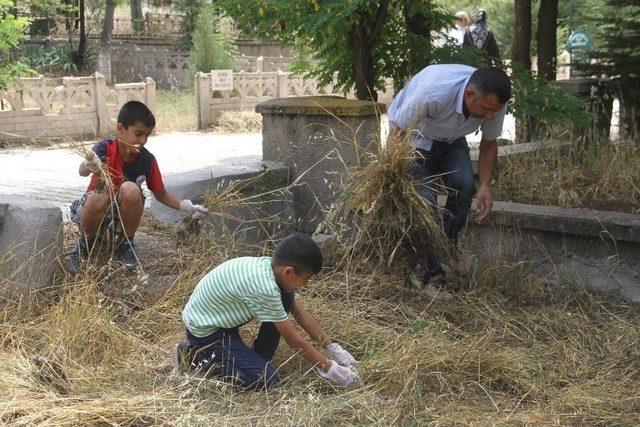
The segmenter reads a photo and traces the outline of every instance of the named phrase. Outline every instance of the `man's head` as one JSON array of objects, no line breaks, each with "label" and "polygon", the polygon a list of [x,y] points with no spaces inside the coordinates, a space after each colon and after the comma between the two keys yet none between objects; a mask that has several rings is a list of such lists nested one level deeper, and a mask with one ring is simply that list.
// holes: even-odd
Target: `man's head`
[{"label": "man's head", "polygon": [[498,111],[502,109],[511,96],[511,84],[509,78],[505,72],[495,67],[479,68],[471,75],[464,92],[464,101],[466,108],[471,116],[475,118],[491,119]]},{"label": "man's head", "polygon": [[314,241],[307,235],[300,233],[294,233],[281,240],[276,247],[272,259],[272,263],[275,275],[279,285],[286,291],[290,292],[307,283],[311,276],[320,272],[322,268],[322,254],[320,249]]},{"label": "man's head", "polygon": [[469,23],[469,18],[468,14],[464,11],[459,11],[455,13],[456,24],[457,24],[463,27],[468,27]]},{"label": "man's head", "polygon": [[137,101],[129,101],[122,106],[118,115],[116,128],[118,139],[127,146],[141,146],[145,144],[149,135],[153,130],[156,124],[154,115],[151,111],[144,103]]}]

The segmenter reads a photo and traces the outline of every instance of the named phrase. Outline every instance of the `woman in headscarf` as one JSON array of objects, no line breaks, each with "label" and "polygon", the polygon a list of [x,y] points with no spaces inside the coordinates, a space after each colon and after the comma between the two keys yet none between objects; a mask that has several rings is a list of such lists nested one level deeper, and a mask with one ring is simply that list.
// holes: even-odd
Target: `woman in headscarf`
[{"label": "woman in headscarf", "polygon": [[500,58],[499,50],[494,36],[492,31],[488,29],[487,22],[487,14],[483,9],[477,12],[474,24],[466,31],[463,42],[463,46],[475,46],[487,52],[492,57],[499,62]]}]

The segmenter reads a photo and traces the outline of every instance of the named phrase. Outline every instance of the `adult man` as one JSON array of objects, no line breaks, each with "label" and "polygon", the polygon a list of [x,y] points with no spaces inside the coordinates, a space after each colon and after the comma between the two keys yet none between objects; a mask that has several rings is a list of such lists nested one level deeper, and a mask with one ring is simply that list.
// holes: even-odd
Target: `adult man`
[{"label": "adult man", "polygon": [[454,28],[450,31],[449,36],[457,41],[458,46],[463,44],[464,37],[469,27],[469,18],[468,14],[464,11],[459,11],[455,13],[455,23]]},{"label": "adult man", "polygon": [[[466,220],[475,190],[472,167],[465,135],[472,133],[480,128],[482,132],[478,170],[479,174],[479,186],[477,196],[477,221],[482,223],[491,213],[493,197],[489,186],[492,172],[497,161],[497,139],[501,133],[508,100],[511,94],[510,81],[505,72],[494,67],[478,69],[469,66],[444,64],[428,66],[415,76],[395,98],[389,109],[390,136],[397,134],[408,134],[408,139],[417,151],[411,175],[420,182],[417,190],[432,205],[437,205],[437,192],[432,182],[434,176],[441,174],[449,193],[443,217],[443,229],[454,245],[459,232]],[[428,286],[438,286],[444,274],[436,253],[425,254],[423,282]]]}]

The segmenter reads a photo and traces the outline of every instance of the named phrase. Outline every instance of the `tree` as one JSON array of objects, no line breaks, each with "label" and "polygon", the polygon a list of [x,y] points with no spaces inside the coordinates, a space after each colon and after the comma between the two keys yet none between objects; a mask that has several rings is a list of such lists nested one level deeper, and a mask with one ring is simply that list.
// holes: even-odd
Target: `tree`
[{"label": "tree", "polygon": [[608,77],[615,96],[621,100],[621,125],[624,132],[640,144],[640,49],[640,4],[635,0],[605,0],[605,11],[597,19],[599,31],[598,36],[603,42],[595,45],[593,54],[594,64],[584,64],[583,68],[594,75]]},{"label": "tree", "polygon": [[514,35],[512,51],[512,61],[519,63],[522,69],[527,70],[531,69],[530,51],[531,39],[531,28],[532,24],[531,11],[531,0],[514,0],[515,16]]},{"label": "tree", "polygon": [[[305,70],[307,74],[317,77],[321,84],[331,83],[336,73],[339,87],[345,90],[355,87],[356,97],[360,99],[377,99],[376,89],[382,89],[384,77],[393,76],[397,86],[401,86],[407,78],[424,66],[437,60],[438,55],[431,43],[431,30],[445,27],[453,19],[430,0],[383,0],[376,2],[368,0],[308,0],[293,2],[286,0],[248,0],[240,4],[234,0],[219,0],[215,3],[223,7],[245,33],[256,34],[283,43],[295,44],[300,56],[309,60],[298,63],[296,70]],[[449,45],[446,52],[452,52]]]},{"label": "tree", "polygon": [[25,65],[11,57],[11,49],[15,47],[25,38],[25,34],[28,28],[29,21],[23,18],[18,18],[13,14],[9,10],[15,6],[11,0],[0,0],[0,89],[5,88],[8,80],[25,73],[29,70]]},{"label": "tree", "polygon": [[556,75],[557,55],[557,42],[556,35],[558,11],[558,0],[540,0],[540,4],[538,12],[538,27],[536,37],[537,63],[538,71],[538,76],[546,80],[551,81],[555,80]]},{"label": "tree", "polygon": [[98,63],[98,69],[104,76],[107,83],[110,84],[112,79],[111,68],[111,40],[114,24],[113,20],[116,4],[116,0],[105,0],[105,9],[102,32],[101,33]]},{"label": "tree", "polygon": [[142,31],[144,25],[142,11],[142,5],[141,0],[130,0],[130,8],[132,25],[133,29],[136,33]]}]

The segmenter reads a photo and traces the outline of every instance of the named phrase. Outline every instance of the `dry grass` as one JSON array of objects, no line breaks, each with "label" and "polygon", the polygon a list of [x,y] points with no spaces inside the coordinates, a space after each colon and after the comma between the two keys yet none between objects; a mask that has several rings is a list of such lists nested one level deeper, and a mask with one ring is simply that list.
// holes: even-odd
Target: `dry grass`
[{"label": "dry grass", "polygon": [[[430,302],[405,289],[397,276],[348,274],[338,271],[324,273],[299,295],[331,334],[362,361],[359,370],[365,380],[365,387],[352,391],[334,390],[309,370],[309,366],[283,343],[275,360],[287,382],[266,392],[242,392],[220,381],[174,372],[171,359],[173,345],[184,338],[179,314],[196,282],[212,265],[239,253],[228,253],[222,246],[207,247],[204,239],[196,239],[187,246],[170,250],[174,257],[147,267],[153,281],[170,271],[175,277],[162,292],[147,295],[136,303],[104,288],[111,286],[88,276],[60,283],[45,303],[7,305],[1,310],[0,343],[0,423],[16,425],[102,425],[283,424],[408,424],[490,424],[637,425],[640,401],[640,316],[636,308],[570,287],[549,288],[518,266],[499,265],[485,266],[470,281],[458,286],[453,302]],[[152,246],[173,246],[170,231],[148,223],[143,228],[144,235],[157,239]],[[255,331],[254,324],[244,332],[248,340]]]},{"label": "dry grass", "polygon": [[221,114],[217,124],[210,129],[214,132],[229,134],[234,133],[260,133],[262,130],[262,115],[251,111],[226,111]]},{"label": "dry grass", "polygon": [[197,127],[197,122],[196,99],[193,90],[168,90],[158,89],[156,93],[156,117],[157,121],[156,132],[184,131],[195,131]]},{"label": "dry grass", "polygon": [[575,147],[551,148],[532,152],[525,155],[511,156],[501,160],[500,178],[496,187],[495,198],[499,200],[567,207],[580,207],[636,213],[640,213],[640,146],[630,141],[622,141],[618,143],[591,145],[584,147]]},{"label": "dry grass", "polygon": [[[640,315],[638,308],[578,289],[574,284],[552,287],[533,276],[524,264],[508,265],[500,262],[477,266],[471,278],[452,284],[454,298],[449,301],[431,301],[404,286],[402,277],[362,268],[329,268],[298,295],[318,318],[329,334],[362,361],[358,369],[366,384],[360,390],[334,390],[283,343],[274,360],[285,380],[280,386],[261,392],[244,392],[218,380],[174,371],[172,360],[173,345],[185,338],[180,313],[199,278],[221,261],[246,253],[229,244],[213,244],[206,234],[177,247],[173,231],[146,218],[137,237],[137,247],[153,288],[147,294],[123,296],[120,291],[130,279],[107,281],[92,270],[74,280],[66,279],[47,290],[0,308],[0,423],[15,425],[238,425],[273,424],[316,425],[320,424],[545,425],[637,425],[640,421]],[[386,237],[369,252],[351,236],[346,247],[331,249],[334,259],[369,263],[371,267],[395,251],[404,235],[397,230],[413,230],[406,224],[391,224],[391,216],[407,214],[408,206],[419,210],[414,219],[431,223],[430,207],[418,204],[404,174],[386,164],[404,165],[405,153],[393,145],[367,168],[370,184],[365,185],[357,171],[345,184],[358,192],[342,210],[352,217],[362,215],[355,235],[367,242]],[[224,210],[245,198],[236,186],[226,193],[205,199],[209,206]],[[242,329],[249,343],[257,324]],[[255,255],[267,253],[263,247],[249,251]],[[393,182],[403,189],[392,190]]]}]

